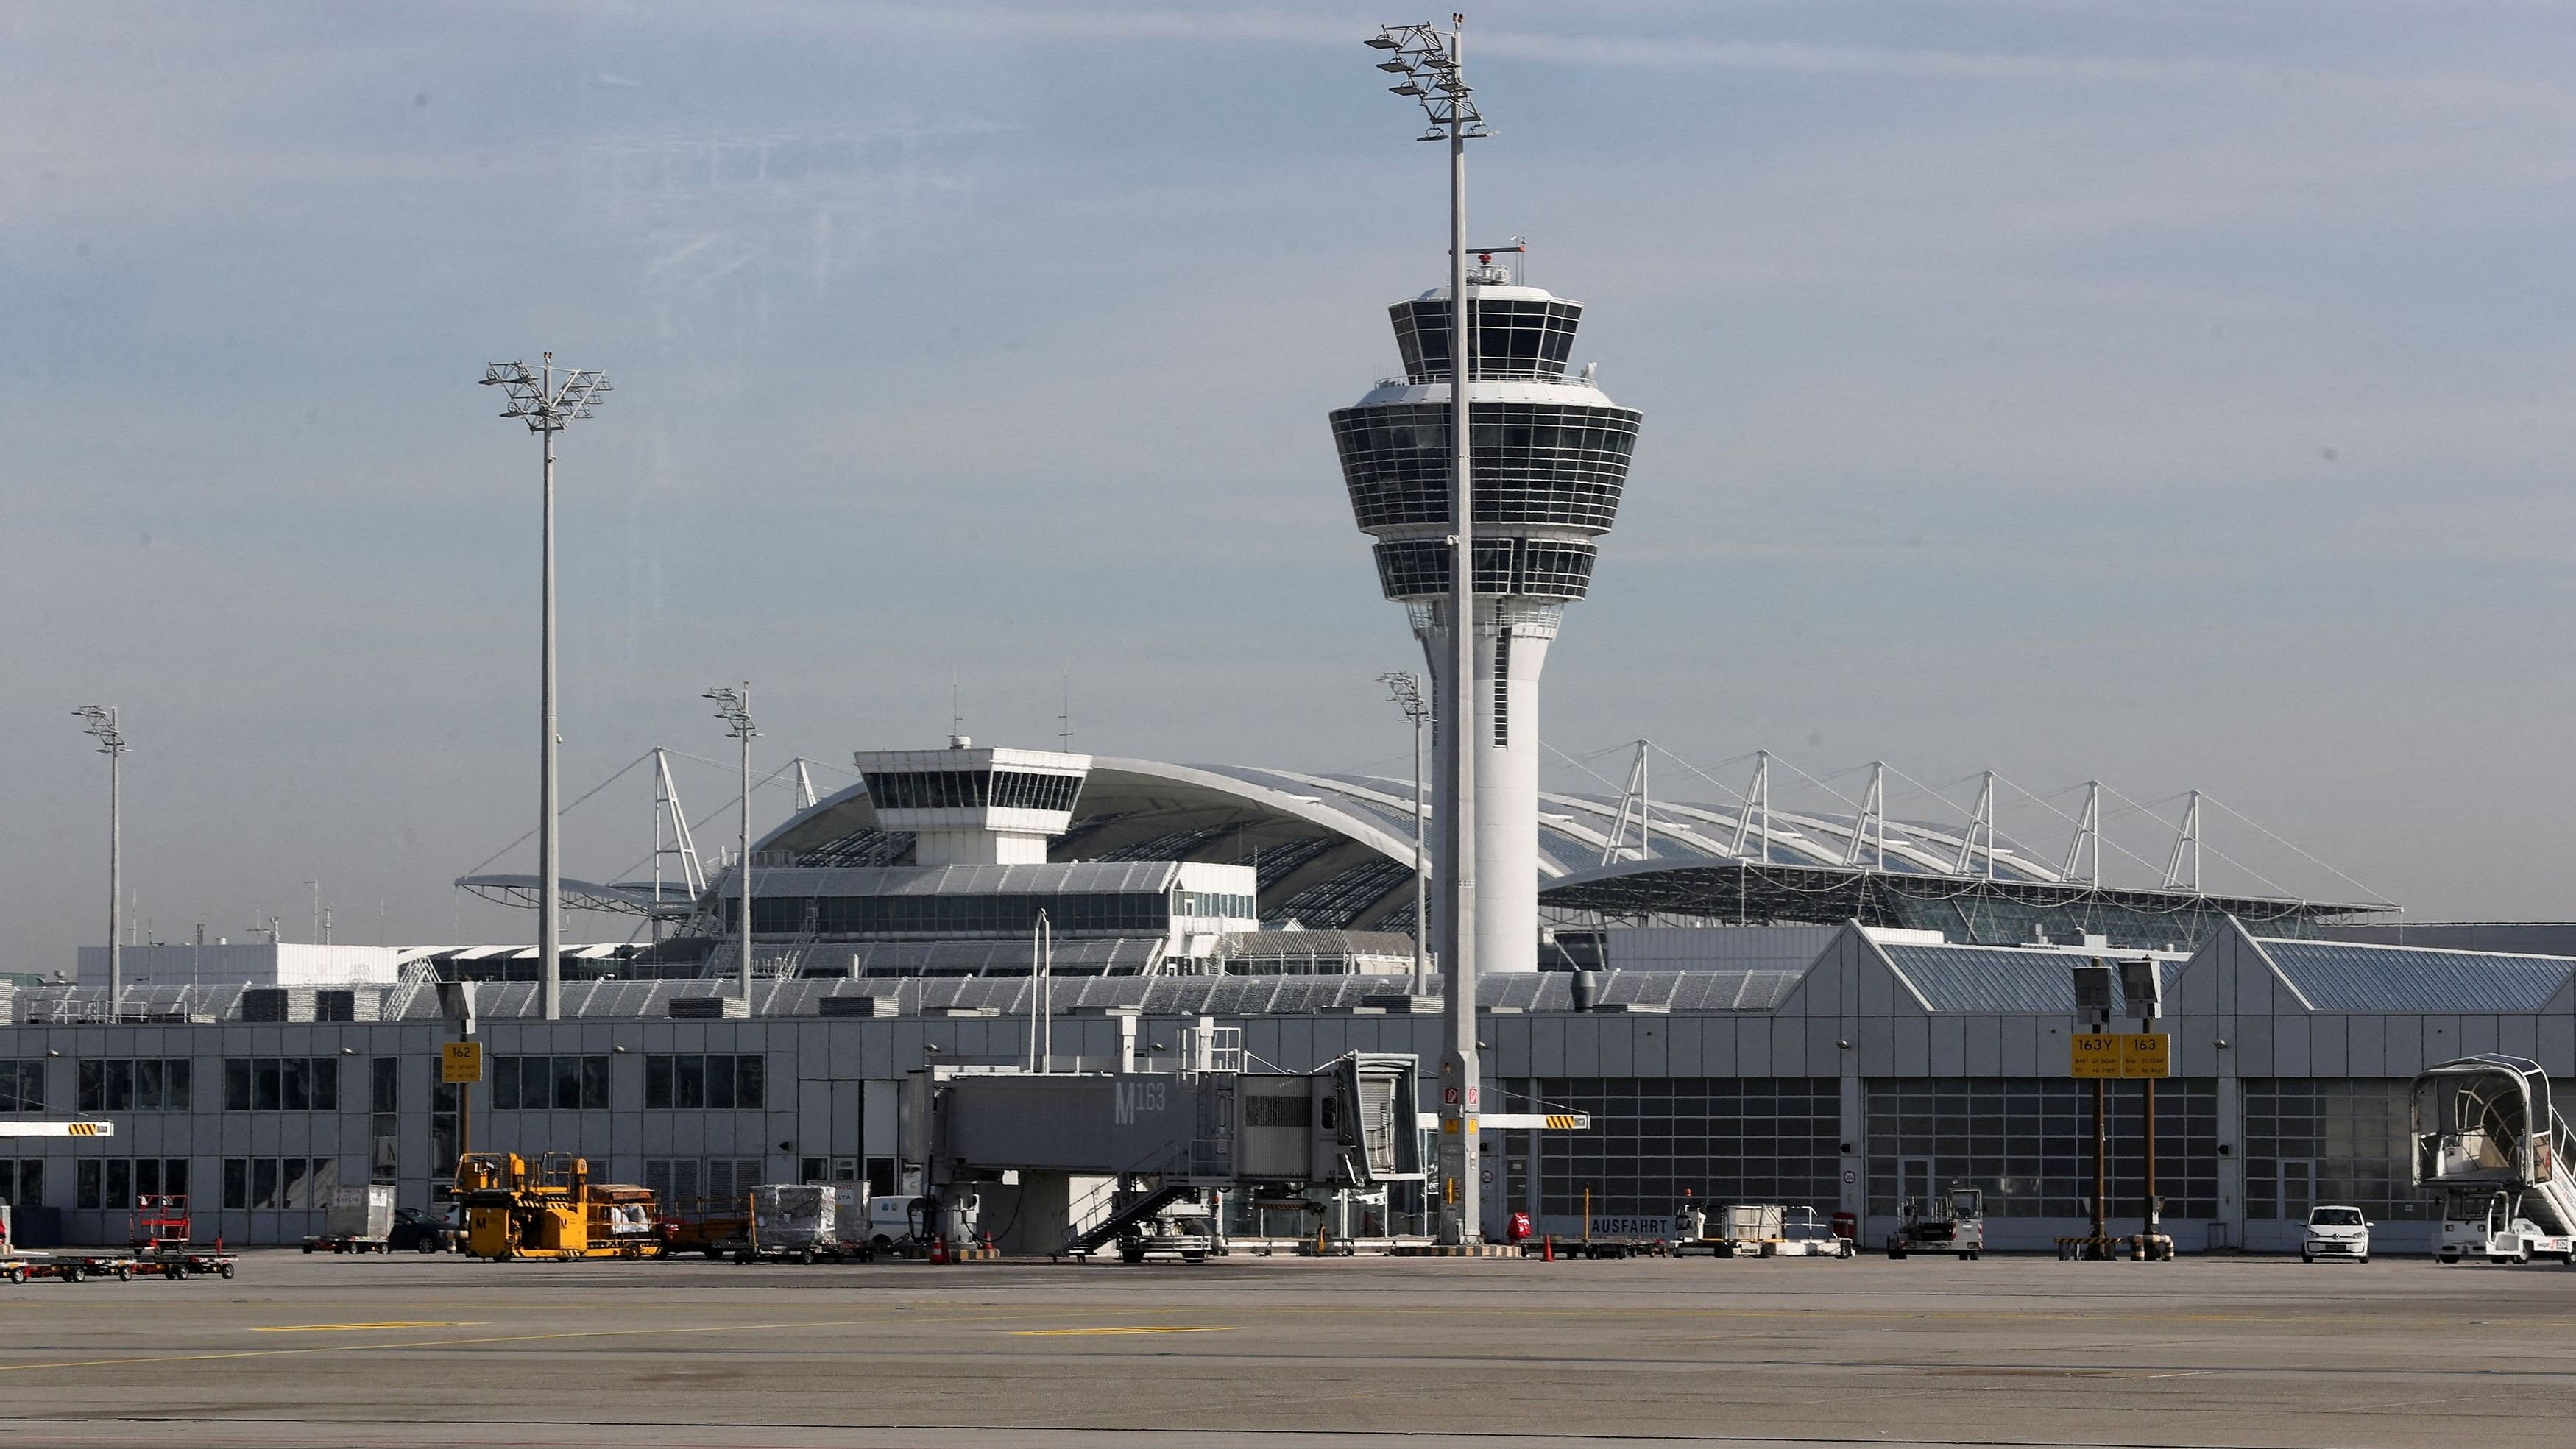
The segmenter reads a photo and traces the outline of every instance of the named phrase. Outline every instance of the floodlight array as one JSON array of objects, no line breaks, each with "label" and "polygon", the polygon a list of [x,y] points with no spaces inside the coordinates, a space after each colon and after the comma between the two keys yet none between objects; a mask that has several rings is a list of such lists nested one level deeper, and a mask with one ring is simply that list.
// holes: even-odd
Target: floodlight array
[{"label": "floodlight array", "polygon": [[1383,27],[1381,34],[1363,43],[1388,54],[1377,68],[1399,79],[1389,92],[1420,101],[1430,127],[1420,140],[1448,140],[1454,127],[1461,138],[1472,139],[1488,135],[1469,86],[1464,81],[1458,55],[1448,36],[1429,23]]},{"label": "floodlight array", "polygon": [[605,371],[597,369],[559,369],[553,366],[551,352],[544,354],[541,369],[533,370],[516,361],[489,364],[481,385],[504,387],[509,403],[500,417],[524,419],[531,432],[560,431],[570,420],[594,416],[589,409],[599,396],[614,389]]},{"label": "floodlight array", "polygon": [[702,697],[717,703],[716,716],[728,724],[730,737],[741,739],[757,737],[759,733],[748,711],[747,697],[741,692],[729,687],[719,687],[705,692]]}]

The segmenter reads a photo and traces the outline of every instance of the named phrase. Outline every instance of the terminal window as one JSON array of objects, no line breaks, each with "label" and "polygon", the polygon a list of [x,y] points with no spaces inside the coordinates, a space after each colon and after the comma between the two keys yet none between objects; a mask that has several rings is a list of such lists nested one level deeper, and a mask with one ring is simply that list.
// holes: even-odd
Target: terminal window
[{"label": "terminal window", "polygon": [[646,1058],[646,1108],[709,1109],[761,1108],[765,1106],[765,1058],[756,1054],[650,1055]]},{"label": "terminal window", "polygon": [[493,1110],[566,1110],[607,1109],[610,1105],[610,1057],[606,1054],[493,1057],[490,1075],[490,1099]]},{"label": "terminal window", "polygon": [[701,1211],[713,1206],[738,1207],[750,1190],[764,1180],[763,1161],[758,1158],[646,1158],[643,1184],[670,1208]]},{"label": "terminal window", "polygon": [[84,1159],[75,1164],[75,1207],[83,1209],[127,1210],[135,1206],[138,1195],[188,1193],[188,1159],[143,1159]]},{"label": "terminal window", "polygon": [[1254,897],[1229,893],[1201,892],[1183,890],[1174,892],[1172,911],[1174,915],[1186,917],[1217,917],[1257,920],[1258,912]]},{"label": "terminal window", "polygon": [[[819,933],[826,936],[904,936],[1027,935],[1042,910],[1058,935],[1091,932],[1160,932],[1168,928],[1171,900],[1163,893],[1125,892],[1072,894],[839,896],[823,897],[754,897],[753,928],[762,935]],[[738,919],[737,901],[724,902],[728,924]]]},{"label": "terminal window", "polygon": [[339,1103],[340,1058],[336,1057],[226,1058],[223,1064],[224,1111],[337,1111]]},{"label": "terminal window", "polygon": [[0,1202],[13,1206],[36,1206],[42,1204],[45,1162],[41,1159],[0,1159]]},{"label": "terminal window", "polygon": [[186,1111],[191,1109],[192,1060],[186,1058],[164,1059],[84,1059],[76,1064],[76,1109],[85,1112],[160,1110]]},{"label": "terminal window", "polygon": [[[1545,1109],[1590,1112],[1590,1130],[1536,1132],[1541,1213],[1580,1214],[1588,1187],[1595,1215],[1658,1215],[1671,1212],[1687,1190],[1701,1201],[1803,1204],[1830,1210],[1837,1196],[1840,1083],[1832,1078],[1598,1078],[1538,1080],[1533,1093]],[[1540,1110],[1514,1102],[1509,1110]]]},{"label": "terminal window", "polygon": [[26,1060],[0,1060],[0,1112],[41,1112],[47,1110],[45,1083],[45,1062],[41,1059]]},{"label": "terminal window", "polygon": [[222,1159],[222,1205],[229,1210],[317,1210],[327,1204],[331,1189],[337,1185],[339,1160],[335,1157],[229,1158]]},{"label": "terminal window", "polygon": [[[2091,1084],[2067,1079],[1968,1079],[1900,1078],[1873,1080],[1867,1086],[1869,1212],[1893,1215],[1905,1198],[1964,1184],[1984,1188],[1989,1216],[2084,1218],[2092,1179]],[[2173,1079],[2157,1083],[2158,1190],[2169,1218],[2217,1217],[2217,1093],[2212,1079]],[[2144,1191],[2140,1144],[2143,1125],[2143,1083],[2113,1082],[2108,1097],[2110,1212],[2132,1214]]]},{"label": "terminal window", "polygon": [[2321,1080],[2295,1079],[2247,1079],[2243,1084],[2243,1154],[2247,1217],[2260,1220],[2300,1220],[2316,1204],[2356,1205],[2372,1220],[2424,1219],[2430,1214],[2429,1200],[2412,1185],[2409,1155],[2410,1120],[2409,1081],[2401,1079]]}]

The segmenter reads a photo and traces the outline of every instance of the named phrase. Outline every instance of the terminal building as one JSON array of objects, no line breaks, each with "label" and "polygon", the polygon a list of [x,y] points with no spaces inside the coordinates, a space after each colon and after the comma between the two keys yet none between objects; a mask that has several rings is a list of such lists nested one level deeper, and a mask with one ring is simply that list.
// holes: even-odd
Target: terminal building
[{"label": "terminal building", "polygon": [[[1523,973],[1487,982],[1481,1020],[1492,1110],[1590,1112],[1588,1131],[1490,1133],[1489,1223],[1530,1210],[1544,1231],[1579,1232],[1585,1195],[1604,1230],[1654,1231],[1680,1198],[1781,1202],[1863,1214],[1875,1243],[1906,1196],[1962,1181],[1987,1189],[1993,1247],[2033,1249],[2082,1230],[2089,1179],[2089,1088],[2069,1077],[2073,961],[2141,954],[2098,945],[1993,947],[1848,922],[1838,927],[1701,928],[1739,948],[1750,964]],[[316,1230],[328,1186],[372,1178],[398,1183],[403,1202],[430,1203],[455,1158],[459,1103],[436,1079],[439,1045],[456,1037],[423,968],[395,987],[141,986],[110,1023],[98,995],[66,984],[16,992],[0,1035],[0,1112],[113,1119],[113,1139],[19,1139],[0,1167],[0,1193],[70,1240],[119,1241],[135,1193],[186,1189],[227,1242],[286,1242]],[[477,1027],[493,1067],[472,1106],[477,1146],[582,1153],[607,1175],[684,1196],[725,1196],[752,1182],[804,1178],[902,1186],[895,1102],[904,1075],[932,1063],[1017,1065],[1029,1053],[1031,978],[1021,973],[758,979],[748,1015],[730,1015],[730,982],[605,979],[567,983],[563,1019],[539,1021],[528,982],[480,986]],[[2352,1202],[2381,1224],[2383,1252],[2424,1247],[2431,1228],[2407,1164],[2406,1084],[2424,1066],[2480,1051],[2531,1057],[2556,1076],[2576,1072],[2576,959],[2266,936],[2225,920],[2186,956],[2160,952],[2175,1076],[2159,1085],[2159,1161],[2167,1224],[2185,1250],[2288,1250],[2308,1205]],[[1123,1014],[1150,1054],[1202,1016],[1239,1028],[1252,1059],[1302,1071],[1350,1050],[1437,1052],[1437,1007],[1399,975],[1100,974],[1055,983],[1054,1051],[1095,1060],[1115,1054]],[[2112,1084],[2113,1222],[2136,1215],[2138,1087]]]},{"label": "terminal building", "polygon": [[[2383,904],[2211,893],[2182,849],[2157,886],[2106,884],[2098,835],[2047,855],[1999,833],[1990,802],[1962,823],[1892,819],[1878,781],[1849,815],[1773,806],[1765,761],[1731,804],[1649,799],[1642,765],[1623,792],[1544,791],[1536,774],[1536,670],[1612,523],[1640,423],[1566,366],[1580,305],[1479,273],[1474,447],[1496,514],[1480,520],[1477,676],[1470,694],[1480,796],[1480,1035],[1488,1112],[1587,1112],[1588,1129],[1489,1133],[1483,1222],[1529,1211],[1543,1231],[1662,1232],[1682,1195],[1853,1212],[1880,1243],[1904,1201],[1962,1182],[1986,1189],[1993,1247],[2041,1248],[2086,1226],[2090,1088],[2071,1079],[2072,966],[2106,958],[2156,961],[2174,1045],[2156,1116],[2165,1222],[2185,1250],[2287,1250],[2310,1204],[2360,1205],[2392,1252],[2427,1242],[2426,1203],[2409,1182],[2405,1092],[2414,1072],[2471,1052],[2506,1052],[2576,1073],[2576,939],[2504,927],[2396,931]],[[1418,946],[1415,780],[982,747],[961,736],[942,749],[860,751],[858,785],[812,801],[711,874],[681,833],[682,882],[564,883],[566,903],[636,916],[636,940],[567,951],[561,1018],[541,1017],[531,948],[141,947],[126,952],[122,998],[106,999],[104,951],[83,954],[79,979],[0,989],[0,1116],[111,1119],[113,1138],[0,1138],[0,1189],[27,1240],[119,1241],[138,1194],[188,1192],[203,1232],[233,1243],[289,1243],[315,1231],[332,1186],[382,1180],[413,1206],[435,1202],[469,1126],[476,1148],[585,1155],[598,1175],[696,1199],[799,1178],[912,1191],[896,1125],[899,1085],[926,1066],[1026,1064],[1044,1000],[1056,1058],[1165,1057],[1200,1022],[1238,1030],[1250,1061],[1302,1073],[1354,1049],[1439,1057],[1438,955]],[[1437,292],[1394,308],[1405,369],[1331,420],[1346,483],[1386,592],[1429,646],[1444,635],[1447,307]],[[469,1099],[437,1081],[440,1048],[463,1031],[436,986],[469,982],[490,1073]],[[2138,1216],[2140,1087],[2111,1090],[2112,1223]],[[528,877],[471,876],[460,887],[524,902]],[[737,987],[747,900],[751,991]]]}]

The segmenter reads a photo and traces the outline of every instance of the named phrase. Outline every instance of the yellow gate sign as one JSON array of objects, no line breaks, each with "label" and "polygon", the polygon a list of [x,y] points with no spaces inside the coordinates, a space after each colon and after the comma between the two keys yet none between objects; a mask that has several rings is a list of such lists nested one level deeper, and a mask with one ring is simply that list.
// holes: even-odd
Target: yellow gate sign
[{"label": "yellow gate sign", "polygon": [[2071,1075],[2078,1079],[2131,1079],[2164,1078],[2170,1075],[2169,1033],[2081,1033],[2071,1036]]},{"label": "yellow gate sign", "polygon": [[2120,1076],[2121,1053],[2118,1036],[2098,1033],[2082,1033],[2071,1036],[2071,1075],[2079,1079],[2116,1078]]},{"label": "yellow gate sign", "polygon": [[481,1082],[485,1078],[483,1048],[480,1042],[455,1042],[442,1045],[441,1084],[467,1084]]},{"label": "yellow gate sign", "polygon": [[2122,1036],[2121,1075],[2127,1078],[2164,1078],[2169,1076],[2169,1035],[2164,1033],[2133,1033]]}]

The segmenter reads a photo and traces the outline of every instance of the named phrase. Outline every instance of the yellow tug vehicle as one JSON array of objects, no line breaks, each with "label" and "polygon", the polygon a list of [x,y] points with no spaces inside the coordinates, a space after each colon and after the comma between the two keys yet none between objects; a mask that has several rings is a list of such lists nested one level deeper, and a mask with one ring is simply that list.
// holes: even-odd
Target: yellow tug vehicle
[{"label": "yellow tug vehicle", "polygon": [[487,1260],[639,1258],[663,1256],[666,1247],[654,1193],[647,1187],[592,1183],[586,1159],[559,1153],[548,1154],[534,1165],[515,1153],[475,1152],[461,1157],[455,1183],[464,1225],[464,1253]]}]

